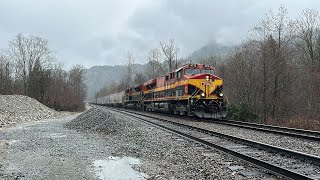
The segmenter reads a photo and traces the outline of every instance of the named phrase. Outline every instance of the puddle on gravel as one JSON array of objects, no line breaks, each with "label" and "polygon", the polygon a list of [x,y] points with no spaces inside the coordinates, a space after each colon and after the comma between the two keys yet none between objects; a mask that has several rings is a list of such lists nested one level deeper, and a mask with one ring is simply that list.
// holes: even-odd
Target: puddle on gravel
[{"label": "puddle on gravel", "polygon": [[53,133],[49,135],[51,138],[60,138],[65,137],[67,136],[61,133]]},{"label": "puddle on gravel", "polygon": [[17,143],[21,140],[12,140],[7,143],[10,145],[12,145]]},{"label": "puddle on gravel", "polygon": [[114,157],[110,156],[107,160],[98,160],[94,161],[93,166],[94,164],[96,175],[100,178],[98,179],[109,180],[138,180],[147,179],[148,176],[146,174],[135,171],[132,167],[132,165],[141,164],[140,160],[135,158],[127,157],[121,157],[123,158],[118,157]]}]

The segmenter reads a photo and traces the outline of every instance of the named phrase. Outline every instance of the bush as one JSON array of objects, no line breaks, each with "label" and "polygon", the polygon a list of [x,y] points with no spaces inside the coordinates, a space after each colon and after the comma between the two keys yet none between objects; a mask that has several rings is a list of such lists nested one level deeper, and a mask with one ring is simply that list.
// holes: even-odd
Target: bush
[{"label": "bush", "polygon": [[251,108],[248,105],[244,104],[239,104],[237,105],[230,105],[228,109],[228,113],[227,118],[230,119],[239,121],[254,122],[258,122],[259,118],[259,116],[253,112]]}]

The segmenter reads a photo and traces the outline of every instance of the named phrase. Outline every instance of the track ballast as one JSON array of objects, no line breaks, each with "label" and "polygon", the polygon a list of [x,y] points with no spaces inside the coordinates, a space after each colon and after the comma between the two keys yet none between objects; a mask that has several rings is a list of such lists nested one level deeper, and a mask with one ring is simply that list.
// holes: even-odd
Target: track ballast
[{"label": "track ballast", "polygon": [[227,153],[256,165],[276,174],[291,179],[320,179],[320,159],[319,157],[291,150],[269,145],[232,136],[207,130],[183,124],[157,117],[153,117],[139,112],[120,109],[108,108],[111,110],[127,114],[145,122],[169,131],[192,140],[204,145],[214,148]]}]

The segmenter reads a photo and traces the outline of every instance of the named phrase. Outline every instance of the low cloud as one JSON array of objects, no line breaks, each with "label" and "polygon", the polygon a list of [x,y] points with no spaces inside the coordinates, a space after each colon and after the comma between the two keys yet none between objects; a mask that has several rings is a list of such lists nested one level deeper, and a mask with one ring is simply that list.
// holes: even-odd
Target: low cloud
[{"label": "low cloud", "polygon": [[40,0],[30,0],[26,1],[14,0],[2,0],[0,4],[0,49],[6,49],[9,41],[18,33],[35,34],[49,39],[51,47],[57,54],[58,59],[63,62],[69,67],[73,64],[82,64],[87,67],[95,65],[114,64],[121,64],[127,51],[132,51],[138,63],[145,63],[147,53],[151,48],[159,47],[159,41],[174,38],[180,50],[180,56],[187,56],[193,51],[208,43],[215,41],[224,44],[235,44],[246,38],[248,32],[257,21],[263,18],[266,11],[270,9],[277,10],[281,4],[287,7],[290,17],[296,17],[304,8],[320,7],[320,2],[315,0],[302,1],[282,0],[266,0],[262,1],[248,0],[241,1],[235,0],[218,1],[206,0],[193,1],[177,0],[122,0],[118,1],[80,0],[61,1],[51,0],[44,1]]}]

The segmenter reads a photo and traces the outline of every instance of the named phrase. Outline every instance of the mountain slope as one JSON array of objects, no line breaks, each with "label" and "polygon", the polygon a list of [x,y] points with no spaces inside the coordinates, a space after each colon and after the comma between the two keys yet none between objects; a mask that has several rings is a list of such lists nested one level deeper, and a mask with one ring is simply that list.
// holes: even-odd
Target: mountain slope
[{"label": "mountain slope", "polygon": [[[117,82],[121,80],[121,79],[124,75],[126,71],[126,69],[124,65],[118,65],[112,66],[106,65],[104,66],[94,66],[89,69],[86,70],[85,84],[87,85],[87,98],[89,98],[93,97],[96,92],[102,88],[107,84],[113,82],[111,81]],[[142,72],[144,68],[144,65],[136,64],[134,64],[133,67],[134,73],[137,72]]]},{"label": "mountain slope", "polygon": [[233,47],[231,46],[226,46],[213,42],[212,42],[191,53],[189,57],[186,58],[194,61],[199,59],[208,57],[213,56],[223,56],[227,54]]}]

